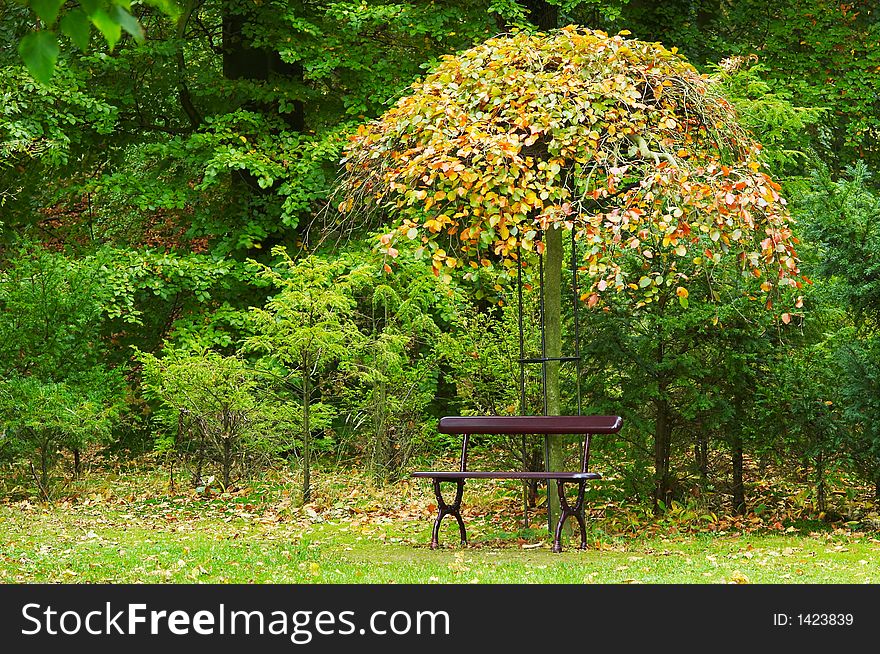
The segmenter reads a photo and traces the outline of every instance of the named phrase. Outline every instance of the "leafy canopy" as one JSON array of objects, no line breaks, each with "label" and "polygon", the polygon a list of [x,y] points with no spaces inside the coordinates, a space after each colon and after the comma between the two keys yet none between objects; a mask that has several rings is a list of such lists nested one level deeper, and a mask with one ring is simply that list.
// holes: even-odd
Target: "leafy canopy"
[{"label": "leafy canopy", "polygon": [[[61,51],[58,38],[59,31],[74,45],[84,52],[88,49],[91,39],[92,27],[97,28],[111,51],[120,40],[125,31],[141,44],[145,39],[145,31],[133,13],[131,0],[80,0],[77,5],[62,12],[66,0],[22,0],[22,4],[26,5],[40,21],[42,28],[28,33],[19,42],[18,51],[29,72],[37,81],[47,84],[51,81]],[[144,0],[144,4],[155,6],[169,16],[177,16],[180,12],[175,0]]]},{"label": "leafy canopy", "polygon": [[[598,303],[607,288],[627,293],[638,307],[651,302],[663,286],[674,287],[682,303],[687,304],[687,280],[698,273],[707,275],[723,260],[737,262],[744,276],[762,279],[761,289],[765,294],[796,285],[799,265],[781,188],[760,168],[760,147],[739,125],[734,107],[723,98],[710,78],[701,75],[671,48],[571,26],[546,34],[517,33],[497,36],[456,56],[446,56],[434,71],[379,119],[360,128],[346,151],[340,212],[389,213],[399,218],[395,231],[382,237],[383,251],[393,259],[397,255],[393,240],[402,236],[419,244],[431,257],[435,272],[468,264],[474,269],[492,266],[495,259],[508,268],[515,266],[520,250],[542,252],[541,232],[551,227],[573,228],[584,246],[591,290],[583,295],[591,306]],[[665,273],[643,272],[621,260],[639,257],[646,272],[660,262]]]}]

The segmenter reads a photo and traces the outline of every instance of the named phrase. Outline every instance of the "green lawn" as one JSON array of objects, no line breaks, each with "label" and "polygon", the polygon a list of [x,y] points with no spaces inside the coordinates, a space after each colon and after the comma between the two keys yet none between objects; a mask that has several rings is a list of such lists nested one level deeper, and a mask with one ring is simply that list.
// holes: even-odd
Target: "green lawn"
[{"label": "green lawn", "polygon": [[385,490],[357,484],[322,487],[315,505],[298,509],[287,496],[286,486],[275,484],[207,498],[188,490],[174,495],[156,491],[139,493],[133,479],[103,481],[95,492],[82,492],[77,499],[48,506],[23,502],[0,505],[0,582],[413,583],[880,583],[880,541],[877,533],[805,526],[780,530],[707,527],[713,531],[695,531],[675,522],[648,523],[634,533],[614,532],[608,519],[592,521],[587,552],[569,548],[561,554],[551,554],[547,538],[537,524],[527,533],[517,531],[516,518],[488,488],[469,489],[471,505],[466,515],[472,547],[459,548],[453,523],[445,525],[441,541],[449,545],[437,551],[428,550],[433,508],[425,488],[406,482]]}]

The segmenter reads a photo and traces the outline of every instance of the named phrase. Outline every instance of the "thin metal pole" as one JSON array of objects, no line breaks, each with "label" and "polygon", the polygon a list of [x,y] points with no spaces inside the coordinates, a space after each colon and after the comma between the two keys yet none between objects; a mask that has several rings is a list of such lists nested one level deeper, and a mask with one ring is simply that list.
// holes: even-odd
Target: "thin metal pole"
[{"label": "thin metal pole", "polygon": [[521,250],[518,250],[518,267],[517,282],[518,304],[518,322],[520,362],[520,415],[527,415],[526,403],[525,380],[525,353],[524,334],[523,311],[523,291]]},{"label": "thin metal pole", "polygon": [[548,405],[546,378],[547,372],[546,367],[547,363],[545,329],[544,272],[543,255],[539,254],[540,317],[541,345],[541,355],[543,406],[542,415],[547,415]]},{"label": "thin metal pole", "polygon": [[577,252],[575,233],[575,229],[572,227],[571,260],[572,286],[574,341],[576,374],[577,415],[582,415],[581,372],[580,334],[579,325],[579,300]]}]

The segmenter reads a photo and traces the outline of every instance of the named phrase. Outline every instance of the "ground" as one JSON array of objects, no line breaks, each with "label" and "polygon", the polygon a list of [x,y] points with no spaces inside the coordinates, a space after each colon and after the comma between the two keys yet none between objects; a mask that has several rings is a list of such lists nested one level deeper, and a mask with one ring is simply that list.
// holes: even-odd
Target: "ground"
[{"label": "ground", "polygon": [[444,524],[441,550],[427,548],[435,508],[429,485],[406,480],[381,488],[353,470],[349,475],[317,475],[315,503],[300,508],[291,498],[292,480],[279,473],[226,493],[210,489],[168,488],[167,479],[140,470],[92,472],[72,487],[68,498],[49,505],[21,499],[0,505],[0,582],[344,583],[880,583],[880,533],[849,525],[793,520],[782,523],[753,515],[742,518],[695,513],[680,507],[660,520],[628,510],[593,509],[588,535],[589,549],[582,552],[569,545],[562,554],[552,554],[539,514],[524,531],[511,488],[491,482],[468,484],[465,514],[472,546],[460,548],[454,523]]}]

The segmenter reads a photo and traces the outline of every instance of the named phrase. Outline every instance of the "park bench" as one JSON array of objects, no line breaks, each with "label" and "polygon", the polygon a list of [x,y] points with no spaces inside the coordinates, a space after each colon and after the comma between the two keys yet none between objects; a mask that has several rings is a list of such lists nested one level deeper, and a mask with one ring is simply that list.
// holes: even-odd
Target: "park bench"
[{"label": "park bench", "polygon": [[[444,517],[451,514],[457,521],[463,546],[467,545],[466,531],[460,511],[465,479],[507,479],[556,481],[561,508],[561,513],[556,528],[552,552],[562,552],[561,537],[564,524],[569,517],[574,517],[579,524],[581,537],[581,549],[586,549],[586,533],[583,508],[586,481],[602,478],[600,474],[588,471],[591,436],[595,434],[609,434],[619,432],[623,419],[618,416],[494,416],[489,417],[445,417],[440,420],[439,433],[463,435],[459,471],[421,471],[412,473],[412,477],[432,479],[438,508],[432,534],[431,549],[436,549],[439,544],[439,528]],[[580,472],[488,471],[468,471],[467,466],[469,439],[472,434],[517,434],[522,435],[579,434],[584,436]],[[441,494],[442,482],[453,482],[457,485],[454,500],[448,505]],[[564,491],[566,483],[577,484],[577,494],[574,506],[569,505]]]}]

